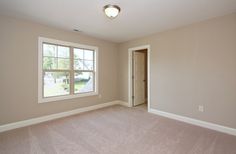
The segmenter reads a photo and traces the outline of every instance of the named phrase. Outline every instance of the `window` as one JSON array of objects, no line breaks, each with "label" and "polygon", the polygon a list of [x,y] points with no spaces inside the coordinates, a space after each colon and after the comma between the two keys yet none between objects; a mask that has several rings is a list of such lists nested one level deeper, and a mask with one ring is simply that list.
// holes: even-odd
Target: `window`
[{"label": "window", "polygon": [[98,48],[96,47],[89,46],[67,42],[44,38],[39,37],[39,83],[39,102],[47,102],[86,96],[97,95],[97,61],[97,56]]}]

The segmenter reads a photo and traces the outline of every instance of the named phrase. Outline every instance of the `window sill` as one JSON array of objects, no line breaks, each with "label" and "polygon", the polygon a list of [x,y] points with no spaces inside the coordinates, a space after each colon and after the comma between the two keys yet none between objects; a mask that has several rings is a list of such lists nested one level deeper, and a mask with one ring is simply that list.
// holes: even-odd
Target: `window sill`
[{"label": "window sill", "polygon": [[59,96],[44,98],[40,98],[38,99],[38,103],[43,103],[52,102],[65,100],[70,99],[85,97],[94,96],[99,94],[96,92],[90,92],[92,93],[77,94],[71,95]]}]

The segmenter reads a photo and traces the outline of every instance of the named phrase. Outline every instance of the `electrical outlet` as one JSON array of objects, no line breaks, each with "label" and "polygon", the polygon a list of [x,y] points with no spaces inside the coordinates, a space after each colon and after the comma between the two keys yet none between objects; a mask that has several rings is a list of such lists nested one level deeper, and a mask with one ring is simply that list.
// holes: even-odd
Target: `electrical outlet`
[{"label": "electrical outlet", "polygon": [[204,106],[203,105],[199,105],[198,108],[199,112],[204,112]]}]

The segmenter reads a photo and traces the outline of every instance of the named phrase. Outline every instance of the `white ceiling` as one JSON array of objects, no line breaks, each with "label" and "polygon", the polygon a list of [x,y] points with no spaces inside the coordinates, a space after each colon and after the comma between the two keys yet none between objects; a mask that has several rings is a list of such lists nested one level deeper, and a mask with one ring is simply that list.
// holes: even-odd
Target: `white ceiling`
[{"label": "white ceiling", "polygon": [[[213,17],[219,16],[230,13],[236,12],[236,0],[0,0],[0,14],[8,15],[30,20],[49,25],[69,30],[78,29],[88,35],[115,42],[123,42],[158,32],[207,19]],[[109,19],[104,15],[102,7],[107,4],[118,4],[121,8],[121,13],[116,19],[112,20]]]}]

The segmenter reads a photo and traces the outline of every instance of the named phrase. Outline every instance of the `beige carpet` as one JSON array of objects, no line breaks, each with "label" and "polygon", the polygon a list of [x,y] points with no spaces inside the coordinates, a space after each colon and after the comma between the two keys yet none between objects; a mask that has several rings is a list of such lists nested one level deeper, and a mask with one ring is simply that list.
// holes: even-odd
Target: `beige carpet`
[{"label": "beige carpet", "polygon": [[236,154],[236,137],[195,126],[147,113],[143,106],[133,108],[129,108],[121,106],[113,106],[110,107],[65,118],[11,131],[0,134],[0,153],[3,154],[55,154],[53,153],[62,154]]}]

